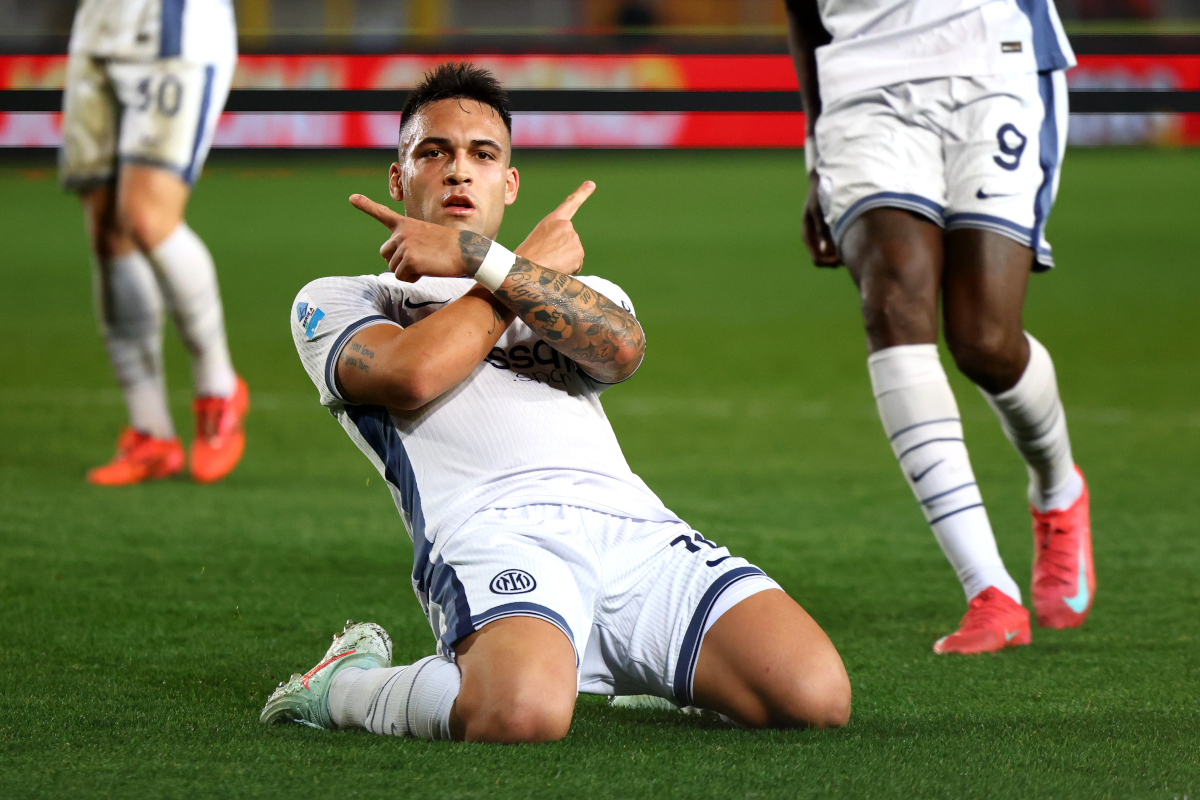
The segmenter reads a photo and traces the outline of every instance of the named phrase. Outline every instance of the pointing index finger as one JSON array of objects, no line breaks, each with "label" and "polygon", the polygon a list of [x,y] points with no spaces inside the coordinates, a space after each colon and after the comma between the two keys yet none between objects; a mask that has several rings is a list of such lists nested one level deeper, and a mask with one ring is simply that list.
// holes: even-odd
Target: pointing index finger
[{"label": "pointing index finger", "polygon": [[371,216],[393,231],[400,224],[404,217],[393,210],[360,194],[350,195],[349,201],[356,208]]},{"label": "pointing index finger", "polygon": [[571,220],[582,204],[589,198],[596,188],[596,184],[589,180],[584,182],[565,199],[549,216],[558,219]]}]

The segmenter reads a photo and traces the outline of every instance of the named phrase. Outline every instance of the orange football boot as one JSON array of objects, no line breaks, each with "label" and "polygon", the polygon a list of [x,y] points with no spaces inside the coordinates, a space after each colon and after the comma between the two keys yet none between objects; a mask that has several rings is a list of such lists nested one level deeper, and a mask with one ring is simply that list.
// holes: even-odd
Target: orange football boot
[{"label": "orange football boot", "polygon": [[[1093,565],[1088,488],[1084,480],[1082,494],[1068,509],[1042,513],[1031,507],[1034,537],[1034,557],[1032,569],[1032,603],[1038,625],[1050,628],[1067,628],[1081,626],[1091,610],[1096,585]],[[1083,481],[1083,473],[1076,466],[1076,471]]]},{"label": "orange football boot", "polygon": [[958,630],[938,640],[933,647],[935,653],[942,654],[954,653],[969,654],[998,651],[1006,647],[1029,644],[1031,640],[1030,620],[1028,611],[1014,600],[994,587],[989,587],[971,599],[968,610],[960,621]]},{"label": "orange football boot", "polygon": [[86,478],[89,483],[105,486],[115,486],[136,484],[144,481],[161,479],[180,472],[184,464],[184,452],[178,438],[162,439],[131,428],[125,428],[119,437],[116,454],[108,463],[88,471]]},{"label": "orange football boot", "polygon": [[193,479],[202,483],[211,483],[221,480],[233,470],[243,455],[245,444],[243,421],[249,409],[248,389],[243,379],[239,376],[232,394],[228,397],[198,397],[193,402],[193,408],[196,419],[196,434],[190,451],[190,468]]}]

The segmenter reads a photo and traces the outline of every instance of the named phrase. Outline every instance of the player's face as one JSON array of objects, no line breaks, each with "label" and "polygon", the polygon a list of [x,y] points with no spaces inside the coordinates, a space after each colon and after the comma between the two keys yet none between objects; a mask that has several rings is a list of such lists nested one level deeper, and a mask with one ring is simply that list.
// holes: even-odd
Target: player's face
[{"label": "player's face", "polygon": [[511,142],[505,125],[493,107],[472,100],[452,98],[429,104],[410,119],[402,132],[398,162],[391,166],[390,185],[393,198],[404,202],[406,216],[462,230],[468,230],[495,239],[506,207],[516,200],[519,182],[517,171],[510,166]]}]

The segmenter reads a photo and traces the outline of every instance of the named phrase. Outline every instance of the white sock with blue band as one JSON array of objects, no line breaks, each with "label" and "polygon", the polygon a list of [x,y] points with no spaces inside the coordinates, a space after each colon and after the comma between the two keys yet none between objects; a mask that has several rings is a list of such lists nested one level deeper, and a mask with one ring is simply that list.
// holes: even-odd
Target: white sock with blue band
[{"label": "white sock with blue band", "polygon": [[367,669],[348,667],[337,674],[331,683],[327,702],[331,717],[338,727],[362,727],[376,734],[450,740],[450,714],[461,687],[461,674],[456,664],[441,656],[429,656],[407,666]]},{"label": "white sock with blue band", "polygon": [[969,600],[988,586],[994,586],[1020,604],[1021,592],[1003,565],[963,439],[963,432],[958,407],[934,344],[897,346],[881,350],[868,357],[868,368],[881,420],[902,470],[943,551],[958,575]]}]

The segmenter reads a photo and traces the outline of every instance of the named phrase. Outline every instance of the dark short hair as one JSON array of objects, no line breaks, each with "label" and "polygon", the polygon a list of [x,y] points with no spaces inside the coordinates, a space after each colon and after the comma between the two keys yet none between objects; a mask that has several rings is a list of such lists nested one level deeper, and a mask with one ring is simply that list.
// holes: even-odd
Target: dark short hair
[{"label": "dark short hair", "polygon": [[401,132],[410,118],[425,106],[444,99],[463,98],[476,101],[494,108],[501,118],[511,137],[512,125],[507,92],[490,71],[466,62],[442,63],[426,75],[423,80],[410,94],[402,110],[400,126]]}]

